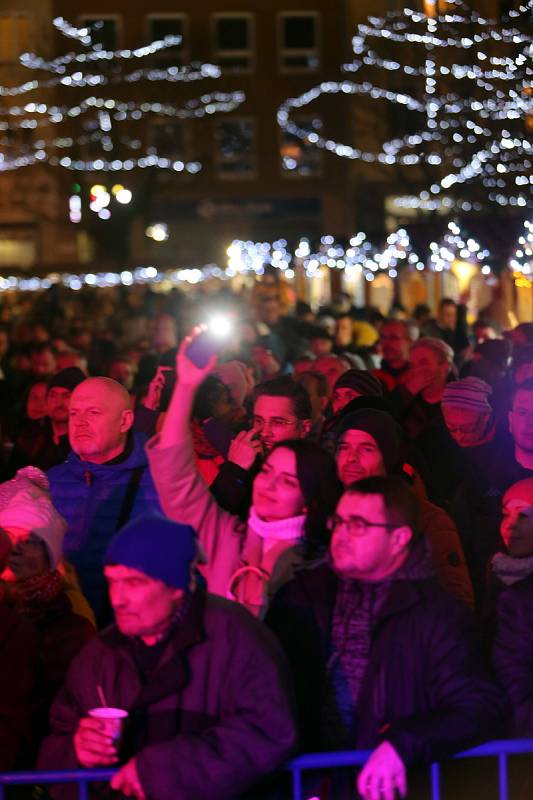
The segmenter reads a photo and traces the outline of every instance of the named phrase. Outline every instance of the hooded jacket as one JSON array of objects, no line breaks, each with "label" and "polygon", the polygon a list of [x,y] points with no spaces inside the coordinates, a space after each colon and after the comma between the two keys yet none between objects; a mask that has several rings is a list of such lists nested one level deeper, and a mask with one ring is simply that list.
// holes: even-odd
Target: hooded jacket
[{"label": "hooded jacket", "polygon": [[[144,448],[145,438],[140,434],[133,434],[131,451],[119,463],[96,464],[81,460],[72,450],[65,463],[52,468],[47,474],[52,502],[68,524],[63,547],[64,557],[76,567],[82,589],[98,617],[105,594],[105,586],[102,567],[103,554],[109,541],[119,526],[119,521],[123,523],[143,513],[160,510],[158,498],[149,470]],[[128,495],[128,486],[134,495],[130,515],[125,519],[120,520]]]},{"label": "hooded jacket", "polygon": [[[476,646],[474,616],[464,605],[441,589],[433,578],[408,578],[404,579],[394,580],[372,623],[370,649],[356,709],[355,739],[350,745],[355,749],[372,749],[385,739],[394,746],[406,766],[440,759],[493,736],[499,724],[502,706],[501,696],[485,670]],[[265,621],[278,636],[289,658],[295,682],[301,729],[306,750],[324,750],[321,726],[321,716],[326,690],[327,668],[331,647],[332,620],[339,580],[328,564],[312,569],[303,569],[274,598]],[[423,540],[412,551],[408,564],[410,574],[416,574],[414,562],[419,559]]]},{"label": "hooded jacket", "polygon": [[[286,665],[273,636],[243,609],[223,599],[195,592],[184,618],[172,633],[155,668],[143,680],[133,654],[131,639],[112,626],[93,639],[72,663],[65,686],[56,699],[51,712],[51,734],[43,744],[39,759],[39,769],[79,769],[72,740],[79,722],[91,708],[100,705],[97,688],[101,687],[109,704],[129,711],[129,717],[122,762],[135,755],[141,785],[150,800],[233,800],[261,778],[282,765],[295,746],[295,727]],[[76,797],[77,789],[71,786],[55,790],[55,796]]]},{"label": "hooded jacket", "polygon": [[503,589],[500,594],[497,605],[497,626],[493,655],[495,668],[499,678],[507,693],[511,704],[514,735],[521,737],[533,737],[533,574],[529,576]]}]

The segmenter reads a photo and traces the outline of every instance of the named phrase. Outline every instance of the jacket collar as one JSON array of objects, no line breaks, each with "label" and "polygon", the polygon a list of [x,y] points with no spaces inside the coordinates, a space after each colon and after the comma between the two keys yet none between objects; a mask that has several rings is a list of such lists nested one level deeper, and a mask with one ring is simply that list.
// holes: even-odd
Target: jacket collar
[{"label": "jacket collar", "polygon": [[105,474],[109,475],[110,471],[117,472],[125,470],[130,470],[136,468],[147,467],[148,463],[147,457],[144,448],[146,441],[146,436],[137,432],[133,434],[133,443],[131,451],[127,457],[118,463],[96,464],[87,461],[83,461],[74,451],[70,451],[67,458],[67,462],[72,470],[82,476],[88,472],[95,474]]},{"label": "jacket collar", "polygon": [[[177,693],[186,686],[190,677],[190,673],[187,655],[188,650],[206,639],[206,633],[204,623],[204,615],[206,598],[202,591],[196,590],[192,596],[188,610],[183,620],[177,625],[164,650],[159,665],[152,675],[150,683],[142,687],[133,705],[131,710],[138,709],[152,704],[161,699]],[[113,625],[105,630],[100,634],[102,641],[113,649],[119,649],[123,655],[136,669],[127,638],[119,631],[117,626]]]},{"label": "jacket collar", "polygon": [[[432,570],[426,562],[427,554],[427,547],[423,538],[414,548],[404,564],[392,578],[390,589],[378,613],[376,622],[378,626],[387,619],[408,609],[421,601],[421,585],[433,579]],[[318,623],[323,630],[329,630],[340,579],[326,561],[315,568],[303,569],[298,572],[299,579],[303,580],[303,588],[308,604],[312,608]]]}]

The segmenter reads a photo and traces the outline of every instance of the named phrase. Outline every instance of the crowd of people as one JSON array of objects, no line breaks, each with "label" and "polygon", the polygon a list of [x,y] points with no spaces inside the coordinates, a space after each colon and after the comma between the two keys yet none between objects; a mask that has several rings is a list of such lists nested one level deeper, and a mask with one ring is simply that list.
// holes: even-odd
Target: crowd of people
[{"label": "crowd of people", "polygon": [[[426,306],[408,313],[398,306],[386,317],[373,308],[356,309],[345,293],[317,311],[294,299],[281,280],[269,274],[248,294],[202,294],[195,302],[174,292],[166,296],[143,287],[63,294],[57,289],[3,309],[0,333],[0,420],[2,439],[0,524],[0,770],[117,767],[110,788],[137,800],[278,799],[290,796],[283,765],[297,752],[364,749],[372,751],[362,770],[308,775],[306,798],[380,800],[415,795],[417,768],[490,739],[533,736],[533,322],[502,331],[487,312],[470,326],[463,307],[444,297],[434,318]],[[229,330],[215,345],[204,325],[216,310]],[[97,712],[118,710],[126,718],[119,736]],[[528,774],[520,776],[519,797],[527,797]],[[57,786],[52,795],[73,796],[74,788]],[[197,356],[209,335],[211,350]]]}]

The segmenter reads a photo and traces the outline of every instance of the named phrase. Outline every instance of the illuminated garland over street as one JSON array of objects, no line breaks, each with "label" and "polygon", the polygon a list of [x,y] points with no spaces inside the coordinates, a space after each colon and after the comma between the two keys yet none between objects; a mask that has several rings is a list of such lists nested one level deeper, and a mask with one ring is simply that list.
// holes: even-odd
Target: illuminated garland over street
[{"label": "illuminated garland over street", "polygon": [[[0,106],[0,130],[5,135],[0,140],[0,171],[12,170],[44,162],[75,171],[116,171],[150,167],[195,173],[202,169],[198,161],[187,162],[158,151],[155,146],[143,146],[142,140],[117,132],[117,126],[124,122],[137,122],[154,116],[160,119],[194,119],[235,110],[246,98],[242,91],[230,93],[214,92],[186,102],[181,106],[160,102],[136,102],[90,95],[75,105],[50,105],[44,102],[30,101],[22,105]],[[163,68],[138,68],[131,72],[124,72],[123,64],[151,56],[179,44],[182,37],[171,35],[135,50],[107,50],[92,41],[91,32],[102,24],[97,22],[90,28],[76,28],[60,17],[53,24],[64,36],[75,40],[85,49],[82,53],[71,52],[48,61],[32,53],[24,53],[19,62],[26,68],[54,74],[50,79],[29,81],[15,87],[0,87],[0,96],[12,97],[56,87],[87,88],[109,85],[123,86],[141,81],[189,82],[221,76],[220,68],[211,64],[173,65]],[[40,129],[60,128],[82,119],[82,133],[77,135],[45,136]],[[21,136],[27,131],[36,131],[32,142],[20,145],[17,152],[12,137]],[[84,158],[78,152],[85,147],[100,150],[97,156]],[[82,72],[83,65],[90,65],[92,72]]]},{"label": "illuminated garland over street", "polygon": [[481,273],[488,276],[491,272],[490,266],[484,263],[486,259],[490,257],[490,251],[482,249],[475,239],[465,237],[456,223],[450,222],[447,230],[440,243],[432,242],[430,246],[430,255],[429,264],[431,269],[437,272],[450,269],[454,261],[459,260],[471,263],[481,267]]},{"label": "illuminated garland over street", "polygon": [[[459,195],[462,210],[479,210],[483,203],[465,199],[482,186],[481,197],[499,205],[525,207],[530,202],[533,179],[533,148],[529,130],[533,120],[533,41],[530,30],[523,32],[517,26],[520,14],[514,11],[508,24],[500,24],[486,19],[457,0],[450,3],[445,13],[437,18],[409,9],[369,19],[358,27],[353,41],[354,61],[341,69],[348,75],[358,74],[360,83],[347,79],[326,82],[284,102],[278,111],[278,123],[285,131],[338,156],[372,164],[408,166],[423,165],[435,176],[434,182],[420,196],[420,205],[452,189]],[[315,131],[311,133],[298,124],[298,116],[292,116],[323,96],[341,94],[361,96],[403,107],[413,114],[413,128],[419,126],[421,116],[426,123],[417,131],[384,142],[380,150],[368,151],[333,140]],[[380,86],[366,76],[378,73],[380,80],[387,81],[387,75],[407,88],[401,90]],[[397,58],[385,57],[372,48],[372,41],[390,54],[397,47]]]},{"label": "illuminated garland over street", "polygon": [[362,273],[367,280],[372,281],[378,273],[387,273],[392,279],[398,276],[398,267],[407,264],[420,270],[424,270],[424,264],[413,250],[407,233],[403,228],[388,236],[386,246],[381,250],[372,245],[363,232],[359,232],[350,238],[348,248],[337,242],[330,236],[322,236],[317,253],[312,253],[308,239],[301,239],[293,254],[287,250],[287,242],[283,239],[272,243],[257,243],[235,240],[228,249],[228,268],[226,272],[230,277],[243,272],[254,272],[259,275],[263,274],[266,265],[271,264],[283,271],[289,280],[294,277],[294,268],[300,266],[304,268],[306,276],[310,278],[317,274],[321,267],[343,270],[352,275]]},{"label": "illuminated garland over street", "polygon": [[529,281],[533,280],[533,219],[524,221],[524,234],[518,238],[518,245],[509,264],[509,267],[517,278],[523,277],[528,279]]},{"label": "illuminated garland over street", "polygon": [[[396,280],[402,269],[428,270],[438,273],[451,268],[454,259],[467,261],[481,268],[482,275],[490,275],[491,269],[483,261],[490,256],[475,240],[464,235],[455,223],[450,223],[441,243],[431,243],[426,265],[413,248],[407,233],[403,228],[391,233],[382,249],[372,245],[362,231],[352,236],[347,247],[335,241],[333,236],[322,236],[316,252],[312,252],[309,240],[302,237],[294,249],[289,248],[287,240],[279,239],[271,243],[236,240],[227,248],[228,262],[224,268],[216,264],[178,269],[158,270],[154,265],[120,272],[92,273],[77,275],[55,273],[44,278],[34,277],[0,277],[0,290],[38,291],[59,284],[78,291],[84,287],[111,287],[121,285],[145,284],[194,285],[213,278],[229,280],[239,275],[258,277],[263,275],[267,266],[272,264],[288,280],[293,280],[298,269],[303,269],[305,276],[311,280],[327,269],[341,270],[349,280],[361,276],[372,282],[380,273]],[[533,223],[525,223],[530,235],[529,254],[533,243]],[[165,241],[169,235],[164,236],[157,241]]]}]

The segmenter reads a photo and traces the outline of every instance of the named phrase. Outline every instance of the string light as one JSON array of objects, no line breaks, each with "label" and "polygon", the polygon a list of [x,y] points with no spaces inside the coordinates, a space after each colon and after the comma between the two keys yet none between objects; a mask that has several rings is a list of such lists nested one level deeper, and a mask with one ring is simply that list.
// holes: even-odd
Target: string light
[{"label": "string light", "polygon": [[517,247],[509,263],[509,267],[518,279],[522,278],[533,279],[533,219],[525,221],[523,234],[519,237]]},{"label": "string light", "polygon": [[465,237],[456,222],[450,222],[444,235],[439,243],[432,241],[429,246],[430,251],[429,262],[430,269],[436,272],[441,272],[445,270],[450,270],[456,261],[467,262],[480,267],[482,274],[489,275],[491,271],[490,267],[483,262],[490,257],[490,252],[482,248],[475,239]]},{"label": "string light", "polygon": [[[44,163],[70,170],[100,172],[152,168],[195,174],[201,170],[199,161],[184,161],[161,152],[154,146],[144,146],[141,140],[120,132],[121,122],[137,122],[147,118],[189,120],[233,111],[245,101],[243,91],[206,93],[179,106],[170,103],[122,101],[118,99],[91,95],[74,105],[52,105],[36,101],[0,106],[0,131],[5,134],[0,140],[0,171],[13,170]],[[52,74],[52,78],[28,81],[16,87],[0,86],[0,96],[13,97],[53,87],[91,88],[108,85],[122,86],[143,81],[187,82],[222,76],[220,68],[214,65],[196,63],[186,66],[169,66],[165,68],[138,68],[131,72],[124,72],[123,64],[144,59],[163,50],[178,45],[182,37],[170,36],[134,50],[109,50],[94,42],[91,34],[103,24],[98,21],[89,27],[77,28],[62,18],[56,18],[53,25],[66,37],[76,40],[84,49],[81,53],[71,52],[48,61],[32,53],[21,54],[20,63],[26,68]],[[82,133],[75,135],[50,136],[49,130],[80,124]],[[99,154],[89,158],[79,157],[79,148],[89,146]],[[14,137],[19,131],[25,142],[15,150]],[[32,142],[27,143],[27,132],[36,132]],[[90,72],[82,71],[89,64]]]},{"label": "string light", "polygon": [[[483,198],[499,205],[525,207],[530,202],[533,179],[533,147],[527,132],[527,124],[533,113],[532,29],[521,31],[516,25],[518,13],[513,14],[510,23],[500,24],[484,18],[458,0],[454,0],[440,17],[433,18],[408,8],[379,17],[370,17],[366,23],[359,24],[353,40],[354,61],[342,68],[348,77],[363,72],[365,79],[357,83],[348,79],[324,82],[297,97],[289,98],[278,108],[278,123],[285,132],[338,156],[373,164],[409,166],[425,164],[438,175],[428,190],[431,198],[447,194],[451,189],[460,196],[459,207],[466,211],[477,210],[483,203],[464,199],[470,188],[483,187]],[[400,106],[413,113],[416,126],[417,115],[423,115],[425,123],[418,131],[384,142],[380,150],[369,151],[333,140],[323,134],[303,128],[292,114],[326,95],[339,94],[362,96]],[[420,48],[425,55],[423,66],[399,58],[381,57],[371,46],[371,41],[385,42],[389,54],[393,42],[411,56]],[[400,91],[382,87],[365,77],[370,68],[382,78],[385,72],[402,73],[413,88]],[[418,208],[429,201],[420,194]]]},{"label": "string light", "polygon": [[301,239],[293,251],[288,249],[286,240],[282,239],[272,243],[255,243],[251,241],[234,240],[228,249],[228,272],[230,276],[248,272],[259,276],[263,274],[267,265],[271,265],[286,273],[290,269],[292,273],[297,267],[304,268],[306,277],[313,279],[323,267],[347,271],[347,275],[361,274],[369,280],[373,280],[377,273],[386,273],[392,278],[398,277],[398,268],[407,265],[420,270],[424,270],[424,263],[413,250],[408,234],[403,228],[388,236],[385,246],[381,250],[372,245],[363,232],[359,232],[350,238],[348,246],[342,244],[329,235],[322,236],[317,250],[312,252],[308,239]]},{"label": "string light", "polygon": [[[332,235],[324,235],[320,238],[317,248],[313,249],[308,238],[303,237],[291,248],[286,239],[281,238],[273,242],[260,242],[234,240],[227,249],[227,263],[225,267],[213,264],[161,271],[154,266],[126,269],[120,272],[92,273],[78,275],[54,273],[45,277],[0,277],[0,291],[38,291],[60,284],[76,291],[85,287],[109,287],[121,285],[147,284],[194,285],[210,279],[229,280],[239,275],[262,276],[268,265],[275,266],[287,280],[293,280],[297,271],[302,270],[308,279],[318,277],[323,269],[338,269],[347,279],[362,276],[370,282],[381,273],[395,280],[403,269],[422,271],[426,268],[424,261],[414,250],[406,229],[399,229],[389,235],[382,248],[373,245],[362,230],[351,236],[347,244],[339,243]],[[450,222],[441,243],[431,243],[428,258],[429,269],[439,272],[450,268],[454,260],[468,261],[479,268],[487,276],[491,269],[483,263],[490,253],[475,240],[465,236],[455,222]],[[514,258],[522,258],[518,253],[525,252],[526,261],[533,253],[533,222],[526,222],[527,241],[523,236]],[[165,241],[170,237],[167,223],[159,222],[150,226],[145,233],[156,241]],[[121,191],[128,191],[120,184],[115,184],[109,193],[103,184],[95,184],[92,188],[92,197],[113,194],[116,198]],[[98,214],[108,212],[107,206],[100,203]],[[71,210],[77,211],[76,201]]]}]

